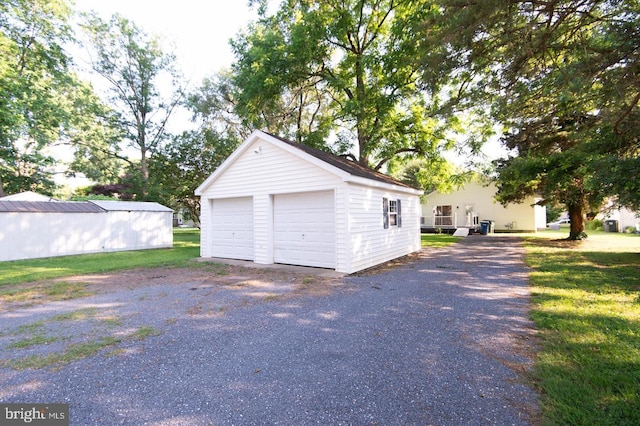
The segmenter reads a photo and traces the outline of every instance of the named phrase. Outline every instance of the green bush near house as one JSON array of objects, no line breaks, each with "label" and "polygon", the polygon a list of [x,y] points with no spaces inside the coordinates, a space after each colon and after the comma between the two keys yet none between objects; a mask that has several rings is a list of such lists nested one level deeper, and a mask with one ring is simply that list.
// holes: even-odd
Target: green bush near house
[{"label": "green bush near house", "polygon": [[594,220],[587,221],[585,222],[585,226],[586,230],[597,231],[602,231],[603,229],[603,223],[601,220],[597,219],[592,219]]}]

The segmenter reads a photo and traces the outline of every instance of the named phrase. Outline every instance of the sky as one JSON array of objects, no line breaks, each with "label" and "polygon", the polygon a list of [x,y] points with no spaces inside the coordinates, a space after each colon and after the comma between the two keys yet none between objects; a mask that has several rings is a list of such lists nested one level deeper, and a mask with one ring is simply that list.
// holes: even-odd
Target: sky
[{"label": "sky", "polygon": [[203,78],[230,66],[234,58],[228,41],[253,20],[258,19],[255,10],[248,7],[246,0],[75,0],[75,10],[85,12],[94,11],[107,21],[113,14],[117,13],[132,21],[151,35],[157,35],[174,44],[179,68],[192,85],[197,86]]},{"label": "sky", "polygon": [[[249,8],[247,0],[75,0],[74,9],[78,12],[87,12],[94,11],[106,21],[116,12],[132,21],[150,35],[157,35],[166,43],[165,51],[171,51],[177,56],[177,66],[189,83],[189,88],[197,88],[204,78],[212,75],[225,68],[229,68],[234,58],[228,41],[233,38],[251,22],[258,18],[255,9]],[[169,123],[170,130],[178,133],[192,126],[187,111],[176,111]],[[67,178],[62,174],[56,174],[56,180],[72,188],[91,184],[84,178]],[[82,78],[88,78],[96,87],[100,87],[105,83],[101,78],[81,73]],[[62,148],[54,153],[59,158],[68,161],[72,158],[66,148]],[[86,67],[80,51],[71,51],[80,68]],[[130,155],[137,156],[133,151]]]}]

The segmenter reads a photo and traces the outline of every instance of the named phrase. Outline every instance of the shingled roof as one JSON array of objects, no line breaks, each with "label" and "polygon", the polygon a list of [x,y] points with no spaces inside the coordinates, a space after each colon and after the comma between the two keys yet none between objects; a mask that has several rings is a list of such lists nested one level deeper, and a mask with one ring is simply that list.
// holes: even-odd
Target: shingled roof
[{"label": "shingled roof", "polygon": [[272,134],[265,132],[264,133],[319,159],[350,174],[354,176],[365,178],[386,183],[400,186],[408,188],[417,189],[413,187],[384,174],[363,166],[355,162],[328,152],[323,151],[309,146],[294,142]]}]

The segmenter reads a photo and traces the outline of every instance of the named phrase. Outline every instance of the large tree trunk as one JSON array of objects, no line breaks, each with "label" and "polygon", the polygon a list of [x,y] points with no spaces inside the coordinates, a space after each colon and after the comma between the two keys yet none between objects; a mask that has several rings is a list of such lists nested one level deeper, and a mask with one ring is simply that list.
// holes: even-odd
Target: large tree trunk
[{"label": "large tree trunk", "polygon": [[586,238],[585,228],[584,213],[584,208],[582,204],[567,204],[570,223],[570,234],[567,240],[581,240]]}]

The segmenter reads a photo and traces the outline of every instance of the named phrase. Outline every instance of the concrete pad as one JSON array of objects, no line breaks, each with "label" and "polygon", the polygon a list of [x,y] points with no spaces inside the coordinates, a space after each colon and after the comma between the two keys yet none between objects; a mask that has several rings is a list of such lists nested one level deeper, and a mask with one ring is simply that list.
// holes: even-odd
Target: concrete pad
[{"label": "concrete pad", "polygon": [[243,260],[220,258],[211,257],[213,258],[198,258],[197,261],[218,263],[257,269],[272,269],[284,271],[289,271],[293,273],[305,274],[310,275],[329,278],[340,278],[348,275],[331,269],[281,264],[260,264],[247,260]]}]

